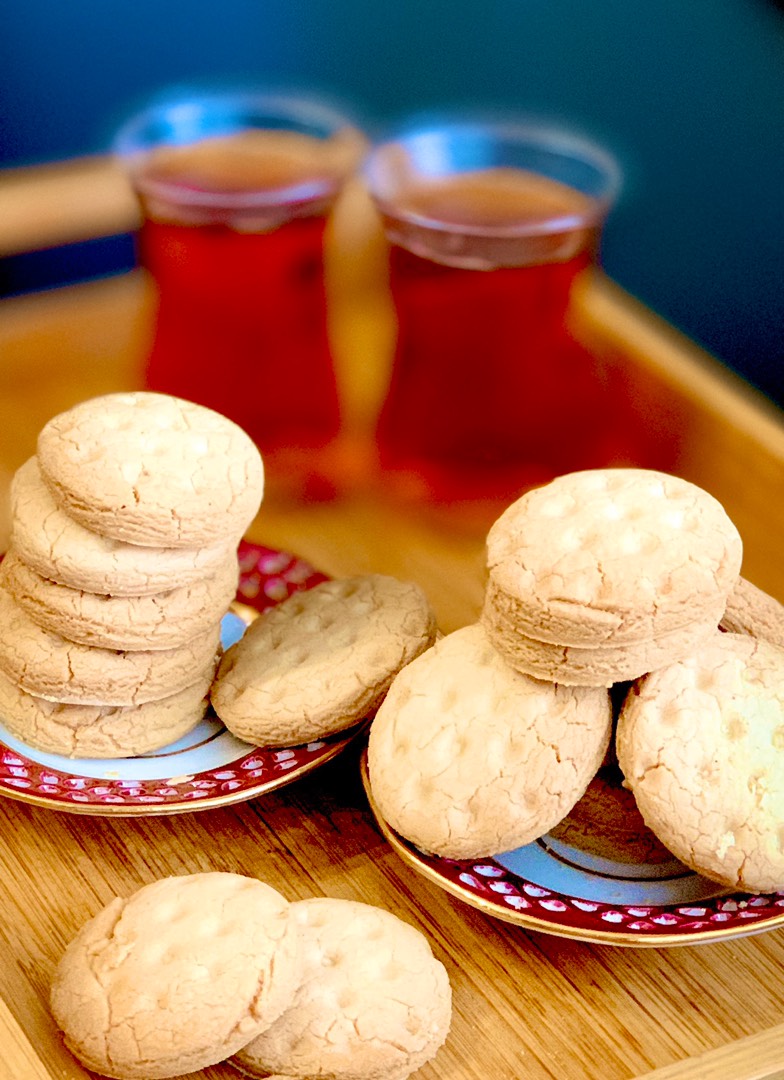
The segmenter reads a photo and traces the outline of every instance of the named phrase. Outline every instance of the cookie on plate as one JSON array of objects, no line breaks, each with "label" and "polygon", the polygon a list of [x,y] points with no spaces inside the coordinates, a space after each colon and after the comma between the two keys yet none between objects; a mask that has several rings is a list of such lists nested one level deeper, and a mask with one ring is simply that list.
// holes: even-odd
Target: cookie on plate
[{"label": "cookie on plate", "polygon": [[37,447],[39,465],[44,479],[57,502],[71,518],[100,535],[143,546],[191,548],[240,537],[259,509],[263,492],[263,467],[260,453],[248,435],[228,418],[203,406],[164,394],[138,392],[113,394],[89,399],[54,417],[40,430]]},{"label": "cookie on plate", "polygon": [[[492,640],[514,666],[529,674],[526,658],[528,639],[561,649],[619,650],[616,654],[629,659],[635,651],[654,650],[657,664],[666,664],[687,655],[704,634],[704,626],[718,618],[739,575],[743,546],[738,531],[719,502],[705,490],[680,478],[651,470],[620,468],[581,471],[562,475],[543,487],[528,492],[509,507],[492,526],[487,537],[488,585],[482,617]],[[616,674],[608,651],[605,684],[644,675],[646,661],[628,664]],[[550,677],[566,682],[572,673],[568,654]],[[579,653],[575,653],[581,668],[589,669]],[[515,644],[518,634],[524,643],[519,650]]]},{"label": "cookie on plate", "polygon": [[138,705],[170,696],[212,674],[220,648],[220,626],[216,625],[177,648],[162,650],[121,651],[75,643],[42,628],[16,603],[6,588],[0,588],[0,621],[5,631],[0,637],[0,670],[23,690],[38,697],[65,703],[103,705]]},{"label": "cookie on plate", "polygon": [[58,505],[40,473],[37,457],[32,457],[18,469],[13,478],[11,489],[11,545],[24,562],[44,577],[60,584],[98,594],[117,596],[142,596],[155,594],[188,585],[212,574],[236,551],[239,534],[211,545],[185,548],[141,547],[102,536],[85,528],[66,514]]},{"label": "cookie on plate", "polygon": [[0,718],[5,729],[28,746],[47,752],[74,758],[112,758],[129,757],[149,753],[169,745],[192,731],[204,717],[208,706],[209,676],[169,697],[137,706],[106,706],[70,704],[49,701],[27,693],[0,671]]},{"label": "cookie on plate", "polygon": [[436,620],[423,591],[417,586],[385,575],[371,575],[328,581],[296,594],[260,615],[249,627],[240,641],[227,650],[221,661],[212,691],[213,707],[228,729],[241,739],[259,746],[292,746],[344,730],[370,714],[384,696],[395,674],[436,640]]},{"label": "cookie on plate", "polygon": [[513,626],[499,618],[489,602],[484,605],[482,620],[493,643],[517,669],[535,678],[557,682],[562,685],[611,687],[621,682],[632,681],[643,674],[669,664],[675,659],[690,654],[702,641],[714,636],[724,609],[724,602],[720,602],[699,621],[647,640],[618,645],[609,644],[595,647],[560,646],[526,637]]},{"label": "cookie on plate", "polygon": [[776,599],[741,576],[729,596],[724,614],[719,626],[724,631],[746,634],[769,641],[784,648],[784,606]]},{"label": "cookie on plate", "polygon": [[481,623],[448,634],[398,674],[371,725],[368,750],[369,787],[380,814],[393,829],[423,851],[454,859],[486,857],[530,843],[561,821],[581,797],[603,760],[610,740],[613,719],[609,692],[595,687],[566,687],[531,678],[514,670],[493,647]]},{"label": "cookie on plate", "polygon": [[250,1076],[267,1077],[272,1074],[293,1078],[329,1077],[333,1080],[404,1080],[435,1055],[447,1037],[451,1021],[451,989],[445,968],[434,956],[424,935],[391,913],[370,905],[342,899],[314,898],[292,903],[290,913],[300,930],[305,960],[303,977],[291,1004],[274,1024],[247,1045],[231,1061]]},{"label": "cookie on plate", "polygon": [[784,888],[784,649],[749,636],[718,632],[689,658],[641,678],[629,694],[620,712],[616,741],[619,764],[647,826],[679,860],[697,872],[724,885],[753,893]]},{"label": "cookie on plate", "polygon": [[122,1080],[155,1080],[199,1070],[229,1057],[277,1019],[291,1001],[301,975],[301,945],[285,898],[264,882],[235,874],[214,872],[167,878],[142,887],[128,899],[116,898],[77,933],[57,965],[51,990],[52,1013],[69,1049],[89,1069]]},{"label": "cookie on plate", "polygon": [[0,581],[34,622],[51,632],[71,641],[102,648],[132,651],[145,650],[165,650],[179,647],[220,623],[236,594],[239,576],[237,554],[229,553],[222,565],[208,577],[158,594],[137,597],[100,595],[58,584],[43,577],[30,567],[12,549],[0,565]]}]

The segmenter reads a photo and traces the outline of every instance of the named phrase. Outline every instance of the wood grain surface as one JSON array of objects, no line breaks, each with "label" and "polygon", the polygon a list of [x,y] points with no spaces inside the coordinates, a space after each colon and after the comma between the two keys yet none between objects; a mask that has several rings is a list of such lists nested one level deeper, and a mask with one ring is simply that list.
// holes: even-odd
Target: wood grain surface
[{"label": "wood grain surface", "polygon": [[[62,949],[79,926],[114,896],[166,875],[217,869],[257,875],[293,899],[323,894],[380,904],[421,928],[447,967],[454,990],[455,1021],[446,1047],[416,1075],[423,1080],[683,1080],[774,1080],[784,1059],[784,931],[699,946],[639,950],[589,944],[531,932],[493,920],[428,883],[398,858],[375,828],[360,784],[357,744],[332,763],[274,794],[243,804],[191,814],[142,818],[80,817],[0,799],[0,1076],[76,1080],[88,1076],[64,1049],[47,1010],[48,983]],[[784,600],[784,428],[778,413],[600,277],[587,285],[578,314],[580,332],[607,361],[624,369],[632,380],[639,416],[666,416],[669,461],[721,498],[745,538],[747,577]],[[115,279],[0,303],[0,468],[7,477],[34,451],[37,431],[51,415],[87,396],[139,385],[151,311],[149,285],[140,273]],[[259,542],[294,551],[334,577],[373,569],[417,581],[426,589],[445,632],[475,619],[485,586],[482,529],[395,504],[377,484],[364,484],[358,467],[356,487],[334,502],[306,505],[265,502],[249,536]],[[387,359],[389,336],[383,304],[377,297],[345,293],[335,318],[345,346],[340,360],[345,381],[361,355],[365,380],[353,385],[354,409],[347,453],[358,454]],[[224,1064],[194,1076],[223,1080],[238,1074]]]}]

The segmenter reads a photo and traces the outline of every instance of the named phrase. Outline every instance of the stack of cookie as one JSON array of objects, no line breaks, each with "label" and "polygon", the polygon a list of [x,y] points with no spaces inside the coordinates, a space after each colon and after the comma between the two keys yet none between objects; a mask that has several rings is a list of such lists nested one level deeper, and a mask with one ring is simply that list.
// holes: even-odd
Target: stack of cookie
[{"label": "stack of cookie", "polygon": [[619,469],[571,473],[523,496],[500,517],[487,535],[488,583],[480,622],[449,635],[397,675],[372,724],[367,755],[370,789],[378,812],[397,832],[423,850],[448,858],[482,858],[527,844],[559,824],[581,798],[611,748],[614,713],[609,689],[682,658],[716,635],[731,590],[738,580],[742,547],[737,530],[715,498],[682,479],[649,470]]},{"label": "stack of cookie", "polygon": [[95,397],[52,419],[40,432],[36,456],[23,465],[13,480],[11,544],[0,570],[0,616],[6,631],[0,641],[0,714],[9,730],[26,743],[48,751],[76,757],[125,757],[158,749],[191,730],[203,716],[220,649],[220,622],[236,593],[238,577],[237,543],[261,504],[264,469],[256,446],[239,427],[210,409],[161,394],[134,393]]},{"label": "stack of cookie", "polygon": [[515,669],[537,678],[570,685],[608,686],[638,677],[687,656],[715,633],[742,565],[742,542],[737,530],[720,503],[706,491],[678,477],[644,469],[608,469],[570,473],[526,494],[509,507],[490,529],[487,539],[488,581],[482,620],[492,642]]}]

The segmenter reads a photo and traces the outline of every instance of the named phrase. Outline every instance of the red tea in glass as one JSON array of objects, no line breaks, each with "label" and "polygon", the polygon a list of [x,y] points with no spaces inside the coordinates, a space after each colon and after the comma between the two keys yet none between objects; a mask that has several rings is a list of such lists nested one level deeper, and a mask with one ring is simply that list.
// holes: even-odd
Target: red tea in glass
[{"label": "red tea in glass", "polygon": [[397,320],[397,342],[390,383],[376,431],[380,464],[401,492],[433,502],[510,501],[526,488],[572,469],[608,464],[624,452],[614,441],[610,393],[599,365],[570,337],[565,320],[574,280],[595,261],[600,231],[617,183],[615,164],[600,151],[534,129],[459,125],[422,130],[376,147],[365,172],[390,244],[390,284]]},{"label": "red tea in glass", "polygon": [[225,96],[178,103],[145,113],[124,131],[120,141],[144,215],[139,237],[140,260],[153,277],[158,296],[155,330],[145,374],[147,388],[184,397],[217,409],[244,427],[262,449],[271,486],[317,496],[330,493],[330,482],[318,456],[340,431],[340,405],[328,334],[324,268],[324,237],[329,215],[345,179],[356,165],[361,139],[344,119],[319,106],[281,99]]}]

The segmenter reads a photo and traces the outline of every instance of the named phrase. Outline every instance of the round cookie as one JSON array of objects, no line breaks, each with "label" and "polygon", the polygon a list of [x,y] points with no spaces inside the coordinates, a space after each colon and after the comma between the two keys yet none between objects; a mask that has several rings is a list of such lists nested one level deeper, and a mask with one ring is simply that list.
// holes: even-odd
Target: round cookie
[{"label": "round cookie", "polygon": [[398,674],[371,725],[368,752],[370,786],[378,810],[392,828],[423,851],[455,859],[486,857],[530,843],[561,821],[582,796],[605,756],[612,730],[612,710],[608,691],[590,687],[567,687],[532,679],[513,670],[491,644],[481,623],[450,633]]},{"label": "round cookie", "polygon": [[616,741],[619,764],[647,826],[680,861],[705,876],[728,886],[753,893],[784,888],[784,649],[748,636],[717,632],[692,657],[642,678],[629,694],[620,712]]},{"label": "round cookie", "polygon": [[523,636],[561,646],[594,647],[644,641],[706,619],[727,597],[738,577],[742,555],[741,537],[719,502],[704,490],[680,478],[651,470],[620,467],[569,473],[527,493],[510,506],[491,527],[487,539],[487,561],[492,604],[504,622],[515,625]]},{"label": "round cookie", "polygon": [[208,546],[185,548],[140,547],[102,536],[85,528],[66,514],[58,505],[40,473],[37,458],[32,457],[16,471],[12,482],[11,499],[12,512],[11,544],[26,564],[43,576],[60,584],[94,593],[118,596],[146,596],[188,585],[214,573],[236,549],[241,533]]},{"label": "round cookie", "polygon": [[0,588],[0,624],[5,628],[0,638],[0,670],[27,693],[53,701],[76,704],[113,705],[138,705],[170,696],[212,674],[220,646],[220,628],[219,624],[175,649],[152,651],[120,651],[83,645],[69,641],[38,626],[14,600],[6,589]]},{"label": "round cookie", "polygon": [[494,646],[516,670],[535,678],[573,685],[609,687],[616,683],[633,680],[644,674],[688,656],[705,640],[713,636],[724,611],[724,602],[720,601],[706,614],[701,612],[701,621],[660,635],[655,638],[618,645],[609,644],[592,648],[555,645],[524,636],[493,604],[489,590],[481,617]]},{"label": "round cookie", "polygon": [[303,977],[290,1006],[272,1026],[260,1034],[231,1060],[243,1072],[255,1077],[268,1077],[270,1073],[293,1078],[328,1077],[332,1080],[403,1080],[434,1056],[447,1037],[451,1019],[451,990],[445,968],[432,954],[428,941],[418,930],[383,909],[348,900],[315,898],[292,903],[290,912],[300,931],[305,956]]},{"label": "round cookie", "polygon": [[52,702],[28,694],[0,672],[0,719],[6,730],[26,744],[46,752],[73,758],[119,758],[146,754],[169,745],[190,732],[203,718],[207,708],[210,679],[206,678],[170,697],[138,706],[93,706]]},{"label": "round cookie", "polygon": [[15,552],[11,550],[0,565],[0,581],[16,601],[38,625],[71,641],[92,646],[130,651],[171,649],[185,644],[220,622],[236,595],[239,573],[237,554],[230,553],[216,572],[202,580],[155,595],[137,597],[98,595],[55,583],[28,567]]},{"label": "round cookie", "polygon": [[249,436],[232,421],[208,408],[163,394],[139,392],[110,394],[85,401],[48,421],[39,434],[37,447],[40,471],[59,505],[78,523],[104,536],[143,546],[192,547],[212,544],[241,535],[259,509],[263,491],[263,468],[260,454]]},{"label": "round cookie", "polygon": [[299,939],[290,916],[288,902],[275,890],[258,880],[235,874],[214,872],[166,878],[144,886],[128,899],[116,898],[77,933],[58,964],[51,989],[51,1010],[71,1052],[89,1069],[122,1080],[155,1080],[199,1070],[229,1057],[275,1020],[290,1003],[300,977],[302,960]]},{"label": "round cookie", "polygon": [[741,576],[729,596],[724,614],[719,627],[725,631],[746,634],[769,641],[784,648],[784,606],[777,600]]},{"label": "round cookie", "polygon": [[295,593],[284,602],[264,612],[222,658],[212,691],[213,708],[234,735],[257,746],[296,745],[348,728],[372,712],[386,692],[396,672],[433,643],[436,633],[435,617],[422,590],[417,585],[382,575],[365,576],[324,582],[311,589]]}]

